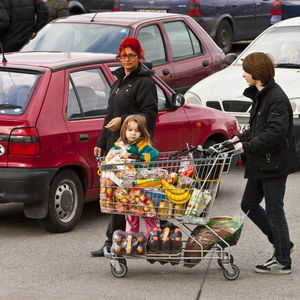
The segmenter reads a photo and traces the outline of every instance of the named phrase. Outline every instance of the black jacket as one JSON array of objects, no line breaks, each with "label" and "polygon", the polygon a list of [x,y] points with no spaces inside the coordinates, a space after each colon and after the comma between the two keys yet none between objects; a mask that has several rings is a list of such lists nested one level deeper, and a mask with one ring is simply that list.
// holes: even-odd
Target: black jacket
[{"label": "black jacket", "polygon": [[8,13],[9,17],[9,27],[1,37],[2,44],[5,52],[9,52],[18,51],[29,41],[33,34],[38,32],[48,21],[49,16],[48,11],[48,6],[41,0],[0,0],[4,2],[3,3]]},{"label": "black jacket", "polygon": [[279,85],[272,80],[259,92],[254,85],[244,90],[244,95],[253,100],[252,108],[250,114],[250,129],[239,135],[241,141],[246,155],[246,166],[245,177],[255,177],[259,178],[283,176],[293,172],[299,170],[299,161],[296,155],[294,146],[293,129],[293,113],[289,99]]},{"label": "black jacket", "polygon": [[69,16],[69,1],[67,0],[44,0],[45,3],[47,3],[49,10],[49,22],[55,19],[62,17]]},{"label": "black jacket", "polygon": [[4,35],[6,31],[9,27],[9,18],[7,10],[5,6],[4,5],[2,0],[0,0],[0,40],[1,40],[3,35]]},{"label": "black jacket", "polygon": [[156,86],[150,76],[154,74],[154,72],[143,68],[140,63],[137,68],[130,73],[130,75],[123,80],[125,73],[123,67],[119,68],[112,73],[117,77],[117,79],[112,86],[108,103],[107,114],[105,118],[104,125],[102,129],[101,134],[97,142],[97,146],[107,151],[109,151],[115,141],[119,138],[120,132],[119,130],[112,132],[106,129],[104,126],[115,117],[121,117],[123,122],[128,115],[135,114],[142,114],[146,117],[148,130],[151,136],[153,136],[155,127],[158,110],[157,102],[158,102]]}]

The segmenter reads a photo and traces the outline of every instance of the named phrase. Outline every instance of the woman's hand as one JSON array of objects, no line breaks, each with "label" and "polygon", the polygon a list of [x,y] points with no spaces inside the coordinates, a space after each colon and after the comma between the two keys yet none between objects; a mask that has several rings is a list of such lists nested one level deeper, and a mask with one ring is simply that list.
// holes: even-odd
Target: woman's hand
[{"label": "woman's hand", "polygon": [[102,148],[98,147],[94,147],[94,155],[97,156],[101,157],[103,150]]},{"label": "woman's hand", "polygon": [[239,143],[234,144],[234,149],[237,150],[242,150],[243,148],[243,146],[241,142],[237,142]]},{"label": "woman's hand", "polygon": [[235,143],[239,142],[240,140],[238,136],[234,136],[233,138],[229,140],[230,142]]},{"label": "woman's hand", "polygon": [[121,128],[121,125],[122,121],[121,117],[115,117],[117,118],[113,118],[105,127],[107,129],[111,131],[115,131]]}]

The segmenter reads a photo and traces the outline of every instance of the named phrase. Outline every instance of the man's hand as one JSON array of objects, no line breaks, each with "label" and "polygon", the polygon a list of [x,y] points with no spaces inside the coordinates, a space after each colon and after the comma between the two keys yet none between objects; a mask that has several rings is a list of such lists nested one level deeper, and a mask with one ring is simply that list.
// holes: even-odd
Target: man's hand
[{"label": "man's hand", "polygon": [[114,118],[104,127],[111,131],[115,131],[121,128],[121,125],[122,121],[121,117],[118,117]]}]

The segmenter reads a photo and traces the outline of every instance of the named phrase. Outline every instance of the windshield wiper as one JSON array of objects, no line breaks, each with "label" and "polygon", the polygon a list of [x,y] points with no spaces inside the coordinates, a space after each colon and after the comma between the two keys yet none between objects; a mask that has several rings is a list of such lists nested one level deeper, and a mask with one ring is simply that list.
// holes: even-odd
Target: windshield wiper
[{"label": "windshield wiper", "polygon": [[22,108],[22,106],[10,104],[0,104],[0,109],[13,109]]},{"label": "windshield wiper", "polygon": [[300,68],[300,64],[290,63],[278,63],[276,66],[276,67],[281,68],[296,68],[296,69]]}]

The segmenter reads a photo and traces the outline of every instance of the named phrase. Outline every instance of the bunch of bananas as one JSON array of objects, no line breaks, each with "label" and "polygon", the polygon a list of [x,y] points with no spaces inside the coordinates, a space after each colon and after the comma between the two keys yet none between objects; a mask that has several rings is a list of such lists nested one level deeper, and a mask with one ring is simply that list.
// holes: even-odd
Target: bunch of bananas
[{"label": "bunch of bananas", "polygon": [[183,204],[190,200],[191,195],[191,191],[190,190],[180,189],[175,188],[173,185],[166,181],[167,180],[162,179],[161,182],[163,186],[165,189],[164,191],[169,201],[170,201],[175,204]]}]

